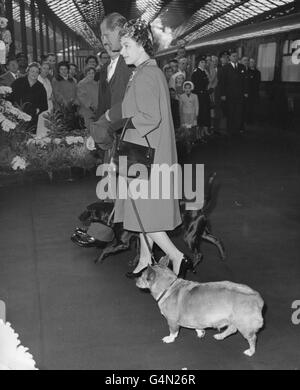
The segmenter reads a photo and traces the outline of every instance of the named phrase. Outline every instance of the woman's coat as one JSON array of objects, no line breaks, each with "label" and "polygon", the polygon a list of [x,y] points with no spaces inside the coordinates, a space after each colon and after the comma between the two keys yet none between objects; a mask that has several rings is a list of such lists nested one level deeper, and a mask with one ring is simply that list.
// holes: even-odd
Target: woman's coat
[{"label": "woman's coat", "polygon": [[[165,164],[170,167],[177,163],[177,153],[174,128],[170,103],[169,89],[164,75],[157,65],[155,60],[150,59],[138,67],[128,85],[122,106],[122,110],[123,118],[131,118],[135,129],[128,129],[123,140],[147,146],[147,143],[144,137],[147,136],[151,147],[155,149],[155,155],[154,164]],[[171,197],[163,200],[161,195],[159,199],[139,199],[135,200],[145,231],[150,232],[170,231],[175,229],[182,222],[179,207],[179,201],[172,196],[175,187],[171,186]],[[126,230],[142,232],[139,225],[130,200],[116,199],[115,222],[123,222]],[[158,188],[158,184],[162,189],[162,180],[158,180],[153,187]]]}]

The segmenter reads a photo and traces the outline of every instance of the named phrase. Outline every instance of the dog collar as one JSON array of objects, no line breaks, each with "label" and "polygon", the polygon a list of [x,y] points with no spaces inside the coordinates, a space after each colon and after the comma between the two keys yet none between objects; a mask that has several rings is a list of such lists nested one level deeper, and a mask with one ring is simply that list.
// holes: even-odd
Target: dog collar
[{"label": "dog collar", "polygon": [[161,303],[160,302],[164,296],[165,296],[168,291],[175,283],[178,279],[179,278],[176,278],[167,289],[164,290],[157,300],[157,303]]}]

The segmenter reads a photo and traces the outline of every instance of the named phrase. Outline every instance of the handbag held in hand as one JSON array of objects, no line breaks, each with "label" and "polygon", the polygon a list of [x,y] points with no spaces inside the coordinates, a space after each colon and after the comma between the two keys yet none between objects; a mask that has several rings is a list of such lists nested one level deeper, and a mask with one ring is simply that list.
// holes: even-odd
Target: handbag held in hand
[{"label": "handbag held in hand", "polygon": [[[124,141],[124,137],[127,130],[128,123],[130,122],[130,118],[128,118],[124,127],[120,138],[117,142],[115,149],[112,156],[111,162],[115,165],[116,173],[122,176],[131,178],[135,178],[139,177],[138,174],[134,176],[128,175],[128,171],[131,166],[135,164],[140,164],[144,165],[147,169],[149,177],[151,171],[151,167],[154,161],[155,149],[151,147],[146,135],[145,138],[148,146],[140,145],[132,142]],[[126,165],[120,164],[119,157],[127,157],[127,170]]]}]

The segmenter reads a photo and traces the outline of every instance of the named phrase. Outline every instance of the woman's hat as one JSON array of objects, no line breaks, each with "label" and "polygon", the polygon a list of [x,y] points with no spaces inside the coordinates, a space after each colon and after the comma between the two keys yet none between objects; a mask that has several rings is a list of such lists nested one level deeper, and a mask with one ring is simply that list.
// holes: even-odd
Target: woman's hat
[{"label": "woman's hat", "polygon": [[186,85],[190,85],[191,86],[191,90],[194,90],[194,83],[191,81],[186,81],[183,83],[183,87],[184,89]]},{"label": "woman's hat", "polygon": [[134,19],[127,22],[124,26],[120,32],[120,38],[127,37],[131,38],[141,45],[150,56],[152,56],[154,52],[153,46],[154,40],[150,24],[144,20],[140,18]]}]

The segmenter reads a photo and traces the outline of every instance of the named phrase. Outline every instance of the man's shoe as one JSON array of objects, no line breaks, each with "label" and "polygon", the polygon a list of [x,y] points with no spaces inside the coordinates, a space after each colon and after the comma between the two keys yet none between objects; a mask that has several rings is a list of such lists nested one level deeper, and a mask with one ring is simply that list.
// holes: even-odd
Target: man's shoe
[{"label": "man's shoe", "polygon": [[107,243],[100,241],[92,237],[87,234],[76,234],[76,233],[71,236],[71,238],[72,242],[81,247],[88,248],[96,247],[98,248],[102,248],[106,246],[108,244]]},{"label": "man's shoe", "polygon": [[78,227],[76,228],[75,229],[75,233],[78,234],[87,234],[87,230],[84,228]]}]

